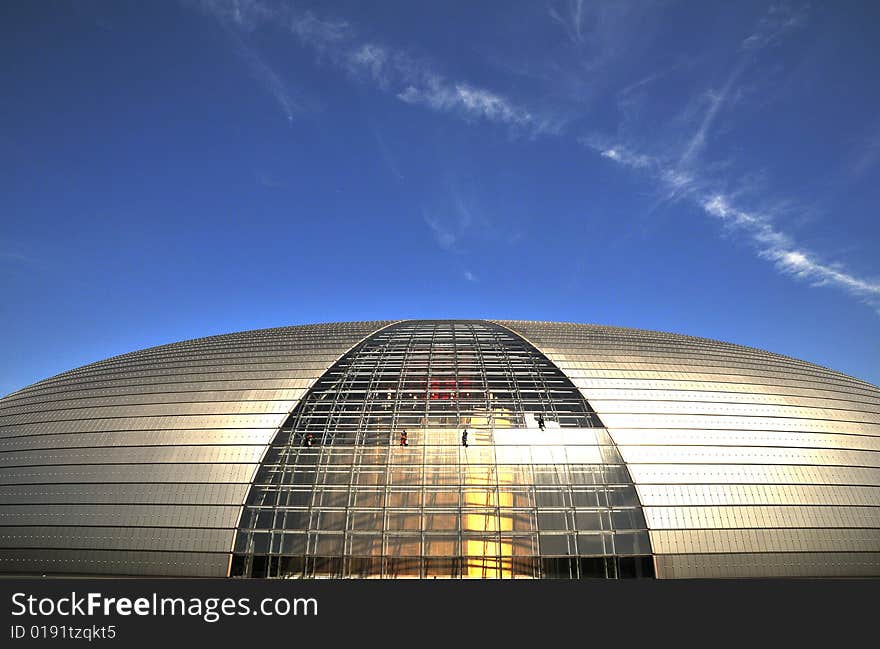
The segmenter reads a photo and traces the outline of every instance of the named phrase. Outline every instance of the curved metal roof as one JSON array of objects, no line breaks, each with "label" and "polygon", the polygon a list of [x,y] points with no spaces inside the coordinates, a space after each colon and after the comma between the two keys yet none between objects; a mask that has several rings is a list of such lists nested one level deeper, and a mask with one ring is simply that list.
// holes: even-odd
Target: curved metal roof
[{"label": "curved metal roof", "polygon": [[[880,388],[804,361],[721,342],[672,334],[581,324],[514,321],[493,321],[532,344],[571,380],[598,416],[629,470],[645,515],[659,577],[880,575]],[[0,571],[17,573],[46,572],[220,576],[228,574],[234,536],[246,495],[271,442],[307,391],[354,346],[393,323],[384,321],[312,325],[237,333],[176,343],[110,358],[34,384],[0,400]]]}]

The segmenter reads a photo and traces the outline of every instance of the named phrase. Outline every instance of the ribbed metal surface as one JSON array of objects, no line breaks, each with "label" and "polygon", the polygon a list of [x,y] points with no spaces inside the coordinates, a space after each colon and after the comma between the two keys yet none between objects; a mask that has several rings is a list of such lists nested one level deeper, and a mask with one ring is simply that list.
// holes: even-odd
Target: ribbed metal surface
[{"label": "ribbed metal surface", "polygon": [[880,391],[876,386],[813,364],[767,352],[711,340],[647,331],[565,323],[506,321],[500,323],[525,337],[570,377],[600,417],[629,467],[647,519],[659,577],[880,576]]},{"label": "ribbed metal surface", "polygon": [[[799,360],[715,341],[662,333],[587,325],[533,322],[499,322],[526,339],[570,377],[605,426],[628,468],[647,522],[658,577],[880,576],[880,388]],[[309,388],[351,348],[389,322],[329,324],[247,332],[172,344],[115,357],[45,380],[0,400],[0,572],[226,576],[240,512],[268,445]],[[430,465],[415,430],[408,449]],[[435,478],[425,470],[422,484],[427,488]],[[496,443],[493,453],[511,453],[507,446]],[[389,460],[388,469],[393,492],[395,464]]]},{"label": "ribbed metal surface", "polygon": [[50,378],[0,400],[0,571],[14,573],[52,572],[56,573],[226,576],[235,529],[246,493],[270,441],[307,389],[347,350],[388,322],[360,322],[270,329],[210,337],[157,347],[115,357]]}]

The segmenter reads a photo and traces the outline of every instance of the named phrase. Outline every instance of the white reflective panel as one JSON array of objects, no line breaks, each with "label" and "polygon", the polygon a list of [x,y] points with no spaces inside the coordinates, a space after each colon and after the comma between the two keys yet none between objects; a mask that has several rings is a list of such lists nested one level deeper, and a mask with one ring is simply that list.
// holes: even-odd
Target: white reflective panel
[{"label": "white reflective panel", "polygon": [[503,446],[536,445],[556,447],[571,445],[597,445],[596,428],[548,428],[542,431],[534,428],[519,429],[513,428],[498,428],[493,431],[493,441],[496,446]]},{"label": "white reflective panel", "polygon": [[599,464],[603,462],[601,450],[598,446],[570,446],[566,448],[566,459],[569,464]]},{"label": "white reflective panel", "polygon": [[[531,463],[531,447],[526,445],[521,445],[517,446],[496,446],[495,450],[496,460],[499,465],[516,464],[527,464]],[[588,449],[591,447],[583,447]]]},{"label": "white reflective panel", "polygon": [[[536,465],[560,465],[565,464],[566,460],[565,447],[563,446],[558,447],[546,446],[531,446],[532,458],[532,463]],[[591,457],[598,458],[601,463],[601,457],[597,447],[593,447],[594,451]]]}]

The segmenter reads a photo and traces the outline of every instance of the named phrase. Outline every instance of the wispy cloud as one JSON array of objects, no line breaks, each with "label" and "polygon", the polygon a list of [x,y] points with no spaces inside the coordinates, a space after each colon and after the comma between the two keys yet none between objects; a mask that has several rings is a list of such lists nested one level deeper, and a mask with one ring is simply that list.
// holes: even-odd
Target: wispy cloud
[{"label": "wispy cloud", "polygon": [[232,30],[227,30],[236,47],[237,52],[247,64],[249,69],[254,77],[273,98],[281,109],[288,121],[292,123],[295,114],[304,109],[299,102],[295,100],[288,86],[275,70],[263,59],[255,49],[246,44],[244,40]]},{"label": "wispy cloud", "polygon": [[740,233],[750,240],[761,257],[770,261],[783,273],[808,282],[814,286],[826,286],[839,288],[863,300],[880,311],[880,281],[858,277],[840,266],[823,262],[817,254],[797,244],[792,237],[775,226],[772,215],[756,210],[749,210],[736,206],[730,196],[709,190],[711,183],[707,180],[682,171],[677,168],[658,159],[620,147],[598,148],[588,140],[582,141],[596,150],[600,155],[630,169],[646,172],[667,191],[674,191],[677,196],[685,197],[702,210],[706,215],[720,220],[730,231]]},{"label": "wispy cloud", "polygon": [[389,82],[389,75],[387,71],[389,66],[389,52],[384,48],[372,43],[365,43],[358,48],[350,51],[348,57],[351,67],[356,71],[365,71],[369,76],[373,80],[384,88]]},{"label": "wispy cloud", "polygon": [[281,5],[275,5],[277,13],[273,16],[274,22],[286,23],[291,31],[299,37],[302,42],[309,45],[318,50],[323,51],[334,46],[343,46],[352,36],[352,30],[350,25],[345,21],[322,20],[316,17],[314,13],[310,11],[288,17],[287,11],[283,10]]},{"label": "wispy cloud", "polygon": [[825,264],[818,260],[815,254],[807,250],[797,247],[789,236],[775,229],[768,217],[756,212],[747,212],[733,207],[726,196],[717,194],[704,200],[702,206],[707,213],[720,219],[735,228],[745,230],[761,246],[760,254],[771,261],[783,272],[811,282],[814,286],[837,286],[857,295],[870,298],[873,302],[880,298],[880,281],[872,281],[856,277],[840,268]]},{"label": "wispy cloud", "polygon": [[652,84],[661,79],[680,69],[689,63],[688,61],[680,61],[678,62],[645,76],[629,84],[617,92],[618,97],[623,97]]},{"label": "wispy cloud", "polygon": [[457,226],[450,226],[450,222],[442,220],[436,216],[432,215],[424,214],[423,218],[425,222],[429,227],[436,242],[441,248],[451,251],[460,239],[462,232],[462,225],[460,222]]},{"label": "wispy cloud", "polygon": [[854,154],[850,155],[849,173],[855,178],[859,177],[872,168],[880,161],[880,120],[873,125],[871,130],[855,148]]},{"label": "wispy cloud", "polygon": [[401,171],[395,155],[394,155],[376,126],[371,123],[370,130],[377,144],[378,149],[383,161],[390,172],[396,180],[401,181],[405,178]]},{"label": "wispy cloud", "polygon": [[570,0],[560,6],[548,6],[548,12],[550,17],[562,27],[570,41],[576,44],[581,44],[584,40],[583,32],[584,6],[583,0]]},{"label": "wispy cloud", "polygon": [[[600,148],[599,153],[604,157],[612,160],[620,164],[636,169],[641,169],[652,165],[653,161],[649,156],[634,153],[623,146],[606,148]],[[585,139],[584,143],[590,144]]]},{"label": "wispy cloud", "polygon": [[708,102],[708,106],[696,131],[688,142],[681,157],[680,164],[684,165],[689,163],[706,145],[707,136],[720,111],[726,102],[735,83],[746,67],[744,62],[738,65],[731,73],[720,91],[709,90],[704,94]]},{"label": "wispy cloud", "polygon": [[780,269],[799,278],[810,281],[816,286],[824,286],[828,285],[842,287],[854,294],[867,297],[866,302],[875,306],[880,313],[880,281],[870,281],[856,277],[838,268],[820,263],[810,253],[800,250],[770,250],[765,253],[768,258],[774,261]]},{"label": "wispy cloud", "polygon": [[809,5],[794,7],[784,3],[772,5],[758,23],[754,31],[742,41],[740,49],[744,51],[755,51],[777,43],[792,31],[804,24],[807,20],[810,9]]},{"label": "wispy cloud", "polygon": [[[460,259],[475,258],[473,254],[475,250],[479,251],[518,245],[525,236],[522,225],[515,219],[502,213],[499,217],[496,212],[505,208],[494,204],[494,209],[488,208],[455,177],[448,180],[448,191],[434,204],[422,210],[422,218],[429,229],[434,242],[444,250]],[[480,257],[482,252],[475,256]]]},{"label": "wispy cloud", "polygon": [[452,182],[448,198],[448,207],[441,212],[442,216],[437,216],[436,212],[423,212],[424,219],[431,230],[437,244],[446,250],[452,252],[461,252],[461,244],[465,237],[471,235],[475,229],[484,234],[488,229],[488,224],[483,217],[475,213],[464,199],[456,183]]},{"label": "wispy cloud", "polygon": [[[757,24],[754,30],[737,44],[736,61],[721,85],[702,90],[698,100],[701,110],[690,114],[690,133],[680,141],[678,160],[666,160],[642,152],[653,148],[629,142],[620,143],[594,137],[581,140],[605,158],[651,178],[664,194],[663,200],[688,201],[708,217],[721,221],[730,232],[738,233],[753,245],[760,257],[771,262],[780,272],[816,286],[830,286],[849,292],[880,309],[880,282],[858,276],[839,265],[826,262],[816,253],[800,245],[776,224],[772,211],[751,210],[739,204],[733,194],[716,191],[727,184],[694,162],[705,153],[718,120],[737,100],[741,80],[747,77],[761,50],[775,45],[805,22],[808,9],[774,4]],[[321,19],[313,13],[254,0],[227,2],[203,0],[202,7],[246,32],[267,23],[289,32],[300,44],[312,50],[320,60],[343,71],[358,82],[369,83],[403,102],[468,120],[495,123],[537,135],[560,134],[560,128],[519,103],[495,91],[445,76],[432,64],[405,51],[360,38],[355,28],[346,21]],[[460,196],[453,196],[451,208],[444,214],[423,212],[423,219],[437,244],[446,251],[459,253],[464,236],[474,228],[475,216]],[[583,46],[601,26],[600,13],[592,23],[586,14],[593,9],[576,0],[549,8],[550,18],[562,25],[572,43]],[[261,80],[291,120],[298,105],[275,72],[251,51],[244,50]],[[679,66],[675,64],[642,78],[619,92],[618,96],[649,84]],[[863,170],[876,162],[878,147],[870,140],[854,168]],[[393,174],[400,175],[388,158],[381,137],[373,132]],[[462,270],[465,280],[477,280],[470,270]]]},{"label": "wispy cloud", "polygon": [[756,62],[758,53],[762,50],[781,41],[788,34],[805,23],[809,8],[805,6],[794,8],[782,4],[771,6],[765,15],[759,20],[752,33],[741,42],[737,61],[720,89],[709,88],[702,95],[702,101],[707,104],[696,130],[686,143],[679,164],[684,165],[689,164],[706,146],[709,133],[720,114],[735,92],[736,85],[747,70]]},{"label": "wispy cloud", "polygon": [[553,125],[547,120],[542,120],[528,110],[498,93],[461,81],[452,80],[437,72],[428,64],[408,55],[404,52],[368,42],[351,44],[340,49],[336,56],[338,64],[357,79],[371,81],[384,90],[393,92],[404,103],[422,105],[438,112],[449,113],[468,120],[483,120],[537,132],[553,130]]},{"label": "wispy cloud", "polygon": [[[649,177],[661,191],[664,200],[684,200],[695,206],[707,216],[722,222],[727,230],[749,241],[761,258],[769,261],[782,273],[817,286],[835,287],[859,298],[880,311],[880,281],[859,276],[847,270],[842,265],[825,262],[817,253],[799,244],[776,224],[773,210],[750,209],[737,204],[737,199],[731,194],[717,191],[717,187],[729,185],[730,181],[712,173],[708,164],[693,164],[709,144],[709,135],[722,111],[732,103],[739,83],[754,63],[760,50],[780,43],[782,38],[803,24],[807,16],[807,8],[792,9],[782,5],[771,7],[750,35],[741,41],[736,63],[719,90],[711,88],[702,93],[701,101],[705,105],[689,137],[685,139],[680,157],[676,161],[642,153],[637,145],[620,143],[595,135],[579,140],[608,160]],[[860,151],[862,155],[856,159],[855,167],[861,169],[874,163],[875,155],[880,156],[880,147],[868,137]],[[634,85],[652,82],[652,75]]]},{"label": "wispy cloud", "polygon": [[426,105],[433,110],[456,113],[466,118],[481,118],[491,121],[517,126],[528,126],[534,123],[534,119],[529,112],[514,105],[506,99],[492,92],[462,83],[451,83],[438,77],[420,87],[409,85],[396,96],[406,103]]},{"label": "wispy cloud", "polygon": [[[319,19],[312,11],[298,12],[289,6],[268,4],[255,0],[244,2],[204,0],[201,6],[226,24],[242,30],[252,31],[264,24],[288,31],[303,45],[310,48],[323,60],[343,70],[359,81],[372,83],[406,103],[422,105],[439,112],[447,113],[469,120],[480,120],[503,125],[534,134],[557,131],[559,127],[553,120],[542,118],[503,95],[462,80],[449,79],[427,62],[410,55],[404,51],[359,38],[355,29],[347,21]],[[296,105],[276,74],[252,51],[245,51],[254,62],[260,77],[288,114],[293,114]]]}]

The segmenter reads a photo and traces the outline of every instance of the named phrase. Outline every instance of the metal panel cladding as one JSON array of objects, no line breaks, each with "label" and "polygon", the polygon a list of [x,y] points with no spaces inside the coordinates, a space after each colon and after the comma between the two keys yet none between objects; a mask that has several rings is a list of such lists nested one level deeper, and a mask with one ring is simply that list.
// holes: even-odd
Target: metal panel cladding
[{"label": "metal panel cladding", "polygon": [[225,576],[242,503],[269,443],[310,385],[359,340],[385,326],[387,322],[356,322],[268,329],[210,337],[156,347],[107,359],[34,384],[0,400],[0,571],[10,573],[54,573]]},{"label": "metal panel cladding", "polygon": [[659,577],[880,576],[880,389],[868,383],[797,359],[716,341],[672,334],[590,325],[519,321],[501,323],[528,339],[572,379],[608,429],[631,473],[646,516]]},{"label": "metal panel cladding", "polygon": [[[11,573],[202,575],[277,573],[365,576],[622,576],[620,558],[654,560],[638,572],[664,578],[797,576],[880,576],[880,388],[831,370],[765,351],[680,335],[589,325],[539,322],[407,321],[405,351],[389,322],[323,324],[246,332],[182,342],[115,357],[37,383],[0,400],[0,572]],[[340,391],[333,386],[355,365],[372,361],[375,382],[402,381],[390,399],[355,382]],[[472,425],[468,449],[458,439],[464,423]],[[303,452],[303,433],[313,431],[315,447]]]}]

